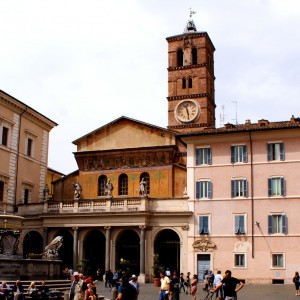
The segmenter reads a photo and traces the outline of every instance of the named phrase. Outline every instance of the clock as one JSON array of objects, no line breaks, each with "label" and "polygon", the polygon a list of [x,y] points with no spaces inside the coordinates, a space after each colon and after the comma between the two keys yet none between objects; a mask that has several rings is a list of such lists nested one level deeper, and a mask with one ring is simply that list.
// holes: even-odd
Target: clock
[{"label": "clock", "polygon": [[185,100],[181,102],[180,102],[175,109],[175,116],[178,121],[183,122],[191,122],[197,118],[199,113],[199,107],[197,103],[192,100]]}]

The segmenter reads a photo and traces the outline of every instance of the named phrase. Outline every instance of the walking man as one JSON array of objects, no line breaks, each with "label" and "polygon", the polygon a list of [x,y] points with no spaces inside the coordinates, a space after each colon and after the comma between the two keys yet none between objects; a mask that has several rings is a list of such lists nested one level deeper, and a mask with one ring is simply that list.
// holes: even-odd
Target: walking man
[{"label": "walking man", "polygon": [[[215,289],[211,290],[211,292],[215,292],[218,291],[223,285],[224,299],[225,300],[237,300],[237,292],[241,289],[243,288],[244,284],[243,282],[236,278],[231,276],[231,272],[230,270],[226,270],[225,272],[225,276],[219,284]],[[236,286],[239,285],[238,287]]]}]

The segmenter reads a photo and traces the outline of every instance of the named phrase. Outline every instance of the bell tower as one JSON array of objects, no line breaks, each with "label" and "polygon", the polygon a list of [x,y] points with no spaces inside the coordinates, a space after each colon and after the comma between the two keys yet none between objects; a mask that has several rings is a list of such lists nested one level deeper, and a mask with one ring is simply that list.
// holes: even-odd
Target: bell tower
[{"label": "bell tower", "polygon": [[168,128],[183,133],[199,131],[208,127],[215,127],[215,108],[214,83],[215,79],[214,74],[214,46],[206,32],[198,32],[191,17],[187,24],[183,34],[173,36],[166,38],[168,46]]}]

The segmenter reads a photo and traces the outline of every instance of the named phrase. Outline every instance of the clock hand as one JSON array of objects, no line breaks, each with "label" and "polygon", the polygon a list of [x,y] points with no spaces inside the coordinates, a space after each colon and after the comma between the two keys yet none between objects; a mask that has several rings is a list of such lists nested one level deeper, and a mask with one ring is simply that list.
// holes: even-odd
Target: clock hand
[{"label": "clock hand", "polygon": [[188,121],[189,119],[189,114],[188,107],[184,107],[186,108],[187,115]]}]

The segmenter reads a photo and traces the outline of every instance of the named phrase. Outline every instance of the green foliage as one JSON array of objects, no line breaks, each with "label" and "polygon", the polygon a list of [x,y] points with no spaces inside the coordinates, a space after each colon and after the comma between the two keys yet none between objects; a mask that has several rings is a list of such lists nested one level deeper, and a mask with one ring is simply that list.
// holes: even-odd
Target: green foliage
[{"label": "green foliage", "polygon": [[159,257],[159,253],[158,255],[157,253],[153,255],[153,267],[152,265],[153,273],[153,277],[155,278],[159,278],[159,273],[164,271],[165,267],[160,265]]}]

